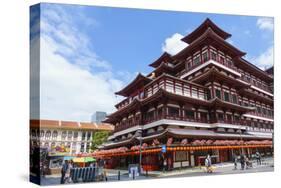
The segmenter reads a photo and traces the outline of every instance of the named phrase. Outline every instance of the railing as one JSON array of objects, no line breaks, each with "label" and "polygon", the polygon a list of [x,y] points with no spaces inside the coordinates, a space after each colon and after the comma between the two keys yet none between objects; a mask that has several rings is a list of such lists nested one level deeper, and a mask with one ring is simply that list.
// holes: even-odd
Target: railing
[{"label": "railing", "polygon": [[[161,115],[156,116],[148,118],[144,118],[142,122],[144,123],[142,124],[147,124],[160,120],[164,119],[171,120],[185,121],[189,122],[206,123],[222,123],[236,125],[241,125],[245,126],[247,125],[247,121],[245,120],[232,120],[222,119],[224,120],[214,119],[209,120],[206,118],[194,118],[186,116],[173,115],[169,115],[169,114],[165,116],[161,114]],[[138,125],[140,125],[140,121],[136,122],[134,122],[132,123],[126,124],[126,122],[117,126],[114,131],[115,132],[121,131],[135,126]]]},{"label": "railing", "polygon": [[164,116],[160,116],[153,118],[145,119],[144,122],[145,124],[149,123],[163,119],[172,120],[184,121],[193,122],[206,123],[210,123],[210,121],[204,118],[191,118],[186,116],[172,115],[168,115]]},{"label": "railing", "polygon": [[218,120],[220,119],[216,120],[212,123],[223,123],[237,125],[246,125],[247,124],[245,120]]},{"label": "railing", "polygon": [[263,98],[270,99],[268,100],[273,100],[273,98],[267,95],[257,91],[252,91],[248,89],[246,91],[252,94],[258,95],[259,96]]},{"label": "railing", "polygon": [[241,77],[241,81],[242,80],[248,83],[249,83],[254,86],[258,88],[263,90],[272,94],[274,92],[268,88],[270,87],[266,87],[263,85],[258,85],[257,82],[253,82],[253,79],[248,80],[243,74]]},{"label": "railing", "polygon": [[153,95],[154,94],[161,88],[171,93],[177,94],[179,95],[186,96],[203,100],[207,100],[207,94],[204,88],[194,84],[188,83],[187,81],[178,79],[171,76],[165,75],[160,78],[157,78],[148,85],[147,86],[146,85],[144,90],[143,95],[140,96],[138,95],[134,97],[129,97],[118,104],[116,105],[118,109],[121,109],[125,107],[131,103],[134,99],[134,98],[143,99],[147,98]]},{"label": "railing", "polygon": [[131,122],[126,121],[122,122],[122,124],[117,125],[119,126],[115,126],[115,128],[113,132],[113,133],[127,129],[133,127],[137,125],[140,125],[141,123],[141,121],[140,120],[136,120]]},{"label": "railing", "polygon": [[274,116],[266,115],[262,113],[260,113],[253,111],[248,112],[247,114],[256,116],[261,117],[272,119],[274,118]]},{"label": "railing", "polygon": [[246,131],[252,131],[263,132],[272,133],[275,131],[272,129],[266,128],[262,128],[252,127],[248,126],[246,129],[248,130]]},{"label": "railing", "polygon": [[[130,104],[133,100],[133,98],[131,97],[129,97],[125,99],[116,105],[117,108],[120,109]],[[139,98],[137,95],[136,98]]]},{"label": "railing", "polygon": [[209,57],[211,58],[207,58],[204,62],[202,59],[201,63],[195,64],[187,69],[184,69],[184,70],[180,72],[179,76],[181,76],[186,73],[193,70],[194,69],[202,64],[203,64],[210,60],[213,60],[218,63],[228,68],[237,72],[238,72],[238,71],[237,67],[233,66],[234,65],[229,65],[229,63],[225,61],[221,61],[217,59],[219,58],[215,58]]}]

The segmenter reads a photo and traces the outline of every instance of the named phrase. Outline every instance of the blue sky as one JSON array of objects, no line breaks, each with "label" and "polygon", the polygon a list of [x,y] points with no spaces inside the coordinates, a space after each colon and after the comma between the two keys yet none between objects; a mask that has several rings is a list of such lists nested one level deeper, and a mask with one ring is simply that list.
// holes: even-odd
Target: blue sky
[{"label": "blue sky", "polygon": [[[273,19],[260,17],[181,12],[101,7],[54,4],[41,4],[41,36],[34,31],[31,40],[36,41],[39,37],[41,44],[41,56],[45,57],[41,63],[42,72],[41,76],[43,92],[41,96],[42,117],[50,119],[65,119],[83,121],[88,121],[91,113],[97,110],[112,112],[114,104],[122,98],[115,97],[113,93],[128,83],[139,72],[148,73],[153,70],[148,65],[162,54],[164,50],[170,53],[174,53],[186,46],[179,39],[186,35],[202,23],[207,17],[227,32],[231,33],[232,37],[227,41],[247,53],[246,58],[261,68],[268,67],[273,63]],[[61,69],[63,76],[53,73]],[[34,9],[30,14],[35,16],[38,10]],[[57,94],[68,92],[67,97]],[[36,25],[34,20],[31,24],[31,29]],[[82,90],[79,83],[83,83]],[[30,17],[35,20],[36,16]]]}]

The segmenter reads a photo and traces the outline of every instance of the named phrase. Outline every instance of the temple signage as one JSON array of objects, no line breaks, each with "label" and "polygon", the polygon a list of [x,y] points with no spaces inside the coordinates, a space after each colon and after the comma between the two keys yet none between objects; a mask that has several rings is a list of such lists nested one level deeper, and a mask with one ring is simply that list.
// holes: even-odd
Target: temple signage
[{"label": "temple signage", "polygon": [[166,149],[167,151],[166,146],[167,145],[162,145],[161,151],[162,153],[166,153]]}]

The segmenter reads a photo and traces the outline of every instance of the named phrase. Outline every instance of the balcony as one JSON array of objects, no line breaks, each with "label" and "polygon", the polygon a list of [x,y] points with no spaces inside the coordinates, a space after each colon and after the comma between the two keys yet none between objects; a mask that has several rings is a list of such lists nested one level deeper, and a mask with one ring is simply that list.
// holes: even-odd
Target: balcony
[{"label": "balcony", "polygon": [[241,77],[241,80],[251,84],[252,85],[258,88],[271,94],[273,94],[273,92],[270,88],[269,86],[265,86],[261,84],[257,84],[257,82],[254,82],[253,79],[247,79],[243,74]]},{"label": "balcony", "polygon": [[212,123],[222,123],[236,125],[246,125],[247,124],[245,120],[216,120]]},{"label": "balcony", "polygon": [[115,128],[113,132],[114,133],[130,128],[141,124],[141,121],[140,120],[137,120],[133,121],[122,121],[122,123],[117,126],[115,126]]},{"label": "balcony", "polygon": [[214,58],[216,57],[209,57],[204,60],[202,59],[203,60],[199,63],[195,64],[192,62],[192,66],[191,66],[186,69],[185,69],[178,74],[179,77],[181,77],[185,74],[192,71],[196,68],[203,64],[208,62],[208,61],[212,60],[219,64],[220,65],[229,69],[236,72],[236,74],[237,74],[241,75],[240,74],[237,68],[237,67],[234,66],[232,62],[231,63],[224,60],[219,60],[219,58],[218,57]]},{"label": "balcony", "polygon": [[167,116],[161,115],[156,117],[144,119],[144,124],[152,123],[153,122],[163,119],[171,120],[186,121],[191,122],[206,123],[210,123],[207,119],[203,118],[200,119],[200,118],[197,119],[188,117],[186,116],[170,115],[165,115]]},{"label": "balcony", "polygon": [[265,118],[272,119],[274,118],[274,116],[268,115],[262,114],[264,113],[259,113],[255,111],[251,111],[253,112],[248,112],[247,114],[251,115]]},{"label": "balcony", "polygon": [[119,110],[127,106],[132,103],[135,99],[142,100],[152,96],[153,95],[157,92],[160,88],[169,92],[172,93],[184,96],[205,100],[207,99],[207,94],[204,87],[189,82],[172,76],[163,74],[155,79],[150,83],[145,86],[143,91],[133,96],[127,98],[122,101],[116,105],[117,109]]}]

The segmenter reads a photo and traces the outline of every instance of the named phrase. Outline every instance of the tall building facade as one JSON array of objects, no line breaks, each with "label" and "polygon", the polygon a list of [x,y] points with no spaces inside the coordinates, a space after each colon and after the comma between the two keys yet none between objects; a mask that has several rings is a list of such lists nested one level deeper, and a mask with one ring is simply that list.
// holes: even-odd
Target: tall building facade
[{"label": "tall building facade", "polygon": [[[217,26],[211,19],[207,19],[197,28],[181,40],[189,45],[174,56],[164,53],[150,65],[154,70],[147,76],[140,74],[124,88],[116,93],[127,98],[116,105],[117,111],[109,115],[105,122],[113,124],[115,129],[108,142],[104,146],[104,150],[94,154],[109,157],[108,164],[112,168],[140,161],[138,155],[142,154],[142,166],[149,170],[162,168],[163,162],[167,160],[168,168],[172,168],[201,165],[206,155],[211,154],[213,162],[230,161],[235,154],[243,153],[250,157],[258,150],[264,155],[273,155],[272,143],[274,126],[273,113],[273,71],[263,71],[242,57],[246,54],[226,41],[231,35]],[[140,139],[142,144],[140,148]]]},{"label": "tall building facade", "polygon": [[100,123],[105,120],[107,115],[106,112],[98,111],[96,111],[92,116],[92,122],[95,123]]}]

